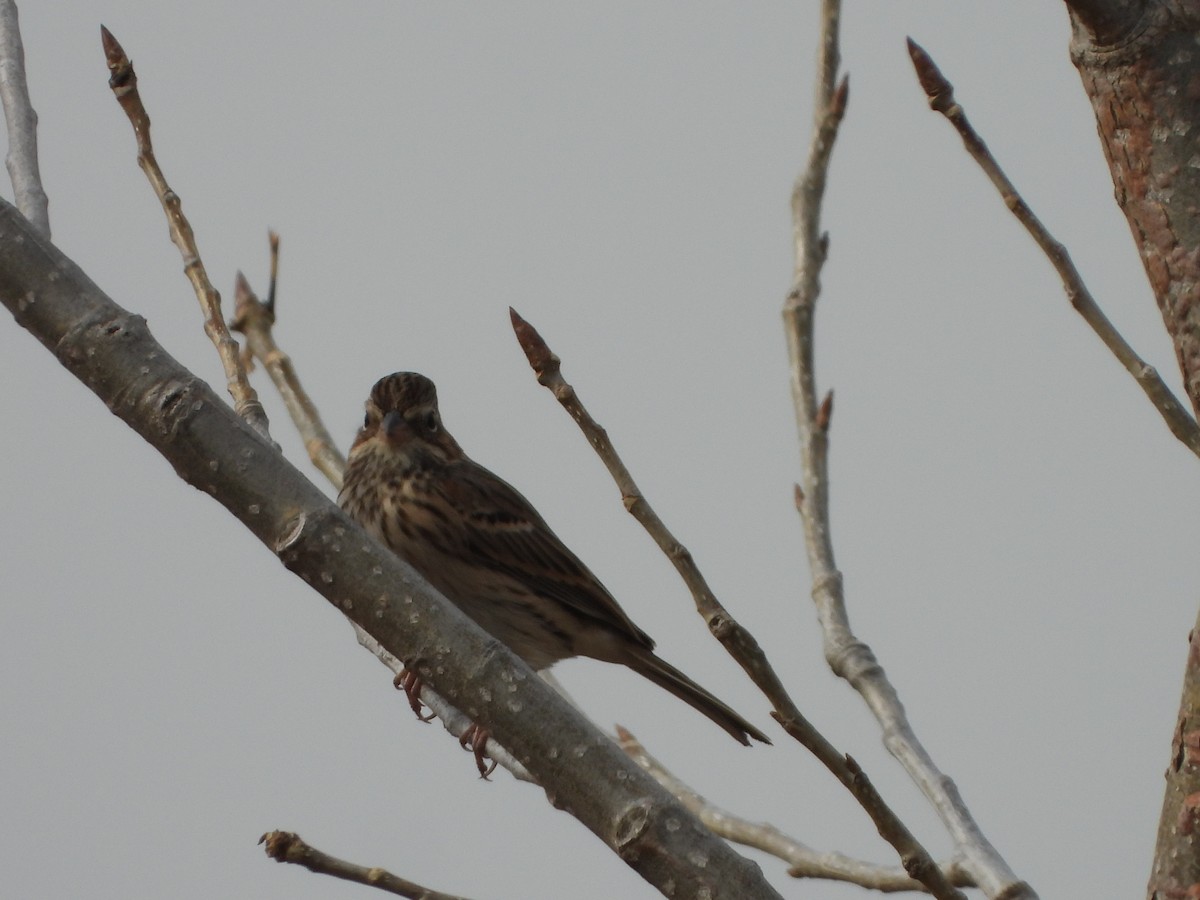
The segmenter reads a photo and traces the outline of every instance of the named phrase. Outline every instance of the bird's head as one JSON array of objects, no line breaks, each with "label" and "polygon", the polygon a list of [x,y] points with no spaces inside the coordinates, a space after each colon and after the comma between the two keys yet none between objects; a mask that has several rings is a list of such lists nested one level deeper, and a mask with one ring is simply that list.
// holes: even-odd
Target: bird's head
[{"label": "bird's head", "polygon": [[401,372],[382,377],[373,387],[366,403],[364,421],[351,448],[351,457],[368,449],[372,452],[389,453],[409,461],[428,459],[446,462],[463,457],[461,449],[442,424],[437,402],[436,389],[431,380],[417,373]]}]

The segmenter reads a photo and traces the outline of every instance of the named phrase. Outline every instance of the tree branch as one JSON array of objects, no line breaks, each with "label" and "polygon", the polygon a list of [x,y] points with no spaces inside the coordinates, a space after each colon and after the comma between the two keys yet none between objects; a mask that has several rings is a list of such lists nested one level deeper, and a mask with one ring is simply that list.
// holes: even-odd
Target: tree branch
[{"label": "tree branch", "polygon": [[13,206],[0,201],[0,300],[58,359],[173,465],[180,476],[221,503],[292,570],[466,713],[489,727],[498,741],[513,752],[559,806],[574,815],[657,889],[677,897],[734,896],[749,898],[779,898],[755,864],[743,858],[708,830],[518,659],[427,585],[413,569],[375,542],[153,338],[143,320],[114,304],[60,251],[42,238]]},{"label": "tree branch", "polygon": [[1096,115],[1097,129],[1113,180],[1115,197],[1125,217],[1173,346],[1194,415],[1200,408],[1200,242],[1195,211],[1200,202],[1200,172],[1195,165],[1196,147],[1195,122],[1200,121],[1200,93],[1194,90],[1200,70],[1195,53],[1196,34],[1200,26],[1200,5],[1194,0],[1146,3],[1136,27],[1117,46],[1097,45],[1077,19],[1070,51]]},{"label": "tree branch", "polygon": [[1195,454],[1200,456],[1200,426],[1169,389],[1153,367],[1140,358],[1099,307],[1063,245],[1052,236],[1031,209],[1005,174],[983,140],[969,122],[964,110],[955,99],[952,86],[926,51],[909,38],[908,47],[918,77],[933,110],[943,115],[960,135],[967,151],[996,188],[1006,206],[1025,228],[1046,256],[1062,280],[1067,299],[1140,386],[1174,435]]},{"label": "tree branch", "polygon": [[[927,891],[926,887],[911,877],[903,868],[883,866],[852,858],[840,853],[816,851],[784,833],[774,825],[748,821],[713,804],[673,774],[628,731],[618,726],[618,743],[639,765],[675,796],[715,833],[729,840],[761,850],[788,862],[791,877],[841,881],[882,892]],[[957,887],[972,887],[974,882],[958,861],[941,865],[945,878]]]},{"label": "tree branch", "polygon": [[962,895],[947,882],[931,857],[879,794],[870,780],[850,756],[840,753],[801,712],[783,686],[757,640],[733,618],[712,593],[688,550],[678,541],[646,501],[604,430],[590,415],[574,389],[561,374],[561,362],[534,327],[509,308],[514,331],[541,385],[546,386],[579,426],[618,484],[626,509],[637,519],[675,566],[692,593],[698,611],[722,645],[754,681],[774,707],[772,715],[791,737],[807,749],[843,784],[871,818],[881,836],[895,848],[908,872],[927,885],[933,895],[961,900]]},{"label": "tree branch", "polygon": [[365,867],[333,857],[309,845],[293,832],[273,831],[262,835],[259,841],[269,856],[278,862],[301,865],[315,873],[328,875],[374,888],[413,900],[467,900],[467,898],[435,891],[404,879],[378,867]]},{"label": "tree branch", "polygon": [[696,608],[710,631],[753,680],[776,708],[800,715],[754,636],[733,617],[713,593],[690,552],[671,532],[646,499],[603,428],[589,413],[572,385],[567,382],[561,372],[561,362],[534,327],[510,307],[510,315],[514,332],[540,384],[548,389],[573,419],[608,470],[619,490],[626,510],[638,521],[673,565],[692,595]]},{"label": "tree branch", "polygon": [[826,658],[832,670],[858,690],[882,726],[885,745],[909,773],[942,818],[973,879],[988,897],[1035,898],[1034,890],[1020,882],[975,823],[952,781],[940,771],[915,735],[899,697],[870,648],[851,631],[843,590],[843,580],[834,558],[829,515],[828,440],[833,396],[827,393],[819,402],[814,359],[814,313],[820,290],[820,273],[828,252],[828,235],[820,231],[820,217],[830,158],[849,93],[846,78],[837,83],[840,0],[825,0],[812,138],[807,163],[797,179],[792,200],[795,264],[793,281],[783,307],[802,466],[802,483],[796,492],[812,576],[812,594],[822,629]]},{"label": "tree branch", "polygon": [[0,0],[0,98],[6,119],[9,148],[6,164],[13,187],[16,205],[41,234],[49,238],[48,199],[41,182],[37,146],[37,117],[30,100],[26,78],[23,46],[18,24],[18,11],[14,0]]},{"label": "tree branch", "polygon": [[109,86],[129,119],[137,141],[138,163],[148,179],[166,214],[171,238],[183,257],[185,273],[192,285],[204,315],[204,330],[217,350],[225,372],[229,392],[234,401],[234,410],[265,438],[269,439],[269,425],[265,411],[249,381],[239,355],[237,342],[232,338],[221,314],[221,298],[208,277],[190,224],[183,212],[180,198],[168,185],[154,155],[150,135],[150,120],[137,89],[137,77],[129,58],[111,32],[101,25],[102,43],[110,73]]},{"label": "tree branch", "polygon": [[260,361],[278,391],[302,439],[311,461],[337,490],[341,489],[346,461],[323,423],[315,405],[301,384],[290,357],[278,348],[271,331],[275,320],[274,290],[278,240],[272,232],[272,272],[271,289],[267,303],[260,302],[242,274],[238,272],[235,290],[235,314],[229,328],[244,335],[249,354]]}]

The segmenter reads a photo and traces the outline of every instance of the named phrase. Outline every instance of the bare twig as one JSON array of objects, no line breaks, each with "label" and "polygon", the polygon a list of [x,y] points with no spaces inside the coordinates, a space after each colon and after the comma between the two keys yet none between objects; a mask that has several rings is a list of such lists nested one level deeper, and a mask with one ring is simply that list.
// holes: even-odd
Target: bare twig
[{"label": "bare twig", "polygon": [[[837,852],[818,852],[767,823],[751,822],[717,806],[684,783],[651,754],[629,731],[617,726],[618,743],[633,760],[676,797],[716,834],[734,842],[761,850],[788,863],[791,877],[843,881],[882,892],[925,891],[925,887],[900,868],[883,866],[856,859]],[[975,883],[956,861],[941,866],[948,880],[960,887],[970,887]]]},{"label": "bare twig", "polygon": [[273,831],[263,835],[258,842],[263,845],[267,855],[278,862],[298,864],[317,874],[324,874],[376,888],[412,900],[467,900],[462,897],[433,890],[399,877],[381,868],[362,866],[333,857],[307,844],[295,832]]},{"label": "bare twig", "polygon": [[1195,454],[1200,456],[1200,427],[1193,416],[1176,398],[1153,367],[1140,358],[1102,311],[1083,281],[1066,248],[1050,234],[1007,177],[982,139],[969,122],[963,109],[955,100],[952,86],[925,50],[909,38],[908,49],[919,80],[927,95],[931,108],[945,117],[960,135],[967,151],[992,182],[1006,206],[1026,229],[1047,257],[1061,279],[1067,299],[1136,381],[1163,418],[1171,432]]},{"label": "bare twig", "polygon": [[[244,335],[248,353],[260,361],[279,393],[302,439],[310,459],[335,488],[340,490],[346,462],[325,426],[315,405],[301,385],[290,357],[279,349],[273,337],[272,328],[275,318],[274,304],[270,301],[274,290],[275,252],[272,256],[272,289],[267,303],[260,302],[241,273],[237,275],[235,291],[235,316],[229,327]],[[272,233],[272,249],[277,248],[277,237]]]},{"label": "bare twig", "polygon": [[[775,708],[772,714],[788,734],[816,756],[851,793],[870,816],[881,836],[894,846],[909,874],[926,884],[935,897],[962,898],[945,879],[934,861],[880,796],[868,778],[851,758],[840,753],[803,715],[788,694],[755,638],[729,614],[711,591],[689,552],[671,533],[641,493],[604,430],[586,410],[572,386],[562,377],[560,361],[534,327],[510,308],[514,331],[540,383],[549,389],[576,422],[610,472],[621,491],[624,504],[670,559],[691,591],[697,608],[718,640],[749,675]],[[826,408],[826,417],[831,410],[831,400]]]},{"label": "bare twig", "polygon": [[777,708],[791,703],[787,693],[753,635],[736,621],[716,598],[688,550],[670,531],[648,502],[609,439],[606,431],[587,411],[573,388],[562,375],[560,361],[533,326],[510,307],[510,315],[514,332],[536,375],[539,383],[548,388],[575,421],[607,468],[620,491],[625,508],[643,527],[674,566],[691,593],[697,609],[711,632],[747,672]]},{"label": "bare twig", "polygon": [[192,228],[183,212],[180,198],[168,185],[154,155],[150,135],[150,120],[138,92],[137,79],[131,61],[111,32],[101,25],[102,42],[110,74],[109,85],[133,127],[138,149],[138,163],[150,182],[166,214],[171,238],[183,257],[185,273],[193,287],[205,318],[204,329],[217,350],[223,366],[235,411],[266,439],[270,440],[268,422],[265,412],[249,382],[239,355],[237,343],[231,336],[221,314],[219,294],[210,282],[198,250]]},{"label": "bare twig", "polygon": [[[830,530],[827,456],[832,407],[831,393],[819,402],[814,359],[813,320],[820,287],[820,272],[828,252],[828,235],[820,231],[820,215],[832,149],[846,105],[848,90],[846,78],[837,82],[840,0],[824,0],[822,41],[819,55],[814,130],[805,167],[796,181],[792,199],[795,263],[793,282],[783,307],[802,464],[802,484],[797,486],[796,499],[803,522],[813,585],[812,594],[822,629],[826,658],[832,670],[847,681],[862,695],[883,728],[885,745],[906,769],[942,817],[972,878],[989,897],[1034,898],[1032,889],[1020,882],[979,830],[951,780],[940,772],[914,734],[900,700],[870,648],[859,640],[851,630],[844,600],[842,575],[836,567]],[[934,866],[927,874],[940,873]]]},{"label": "bare twig", "polygon": [[0,0],[0,97],[6,121],[9,146],[6,164],[13,187],[16,206],[41,234],[49,238],[48,199],[41,182],[37,146],[37,116],[32,106],[27,86],[22,39],[19,30],[18,11],[14,0]]}]

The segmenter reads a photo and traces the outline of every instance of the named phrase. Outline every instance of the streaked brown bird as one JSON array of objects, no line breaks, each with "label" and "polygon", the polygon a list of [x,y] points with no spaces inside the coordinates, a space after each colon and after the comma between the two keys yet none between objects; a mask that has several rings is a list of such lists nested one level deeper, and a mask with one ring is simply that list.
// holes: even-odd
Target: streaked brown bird
[{"label": "streaked brown bird", "polygon": [[[434,383],[418,373],[400,372],[381,378],[370,391],[364,422],[352,446],[339,500],[343,509],[404,560],[481,627],[509,647],[536,671],[577,655],[626,665],[697,709],[744,745],[750,738],[771,743],[759,729],[653,652],[655,642],[633,622],[597,578],[561,541],[519,491],[466,456],[441,422]],[[481,742],[474,747],[482,771]]]}]

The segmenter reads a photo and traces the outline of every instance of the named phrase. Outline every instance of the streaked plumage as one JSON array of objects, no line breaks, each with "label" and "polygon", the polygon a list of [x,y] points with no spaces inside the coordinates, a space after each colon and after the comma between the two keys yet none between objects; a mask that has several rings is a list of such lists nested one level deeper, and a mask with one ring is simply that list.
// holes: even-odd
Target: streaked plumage
[{"label": "streaked plumage", "polygon": [[396,373],[377,381],[366,404],[366,417],[351,449],[339,503],[354,518],[413,567],[479,625],[505,643],[534,669],[544,669],[563,659],[581,655],[628,666],[699,710],[744,744],[749,736],[770,743],[764,734],[730,708],[653,653],[654,641],[634,624],[600,582],[559,539],[519,491],[467,457],[441,424],[435,387],[429,379],[414,373]]}]

